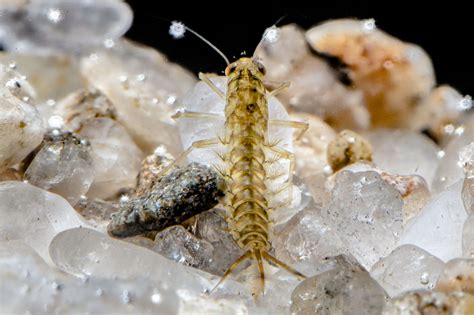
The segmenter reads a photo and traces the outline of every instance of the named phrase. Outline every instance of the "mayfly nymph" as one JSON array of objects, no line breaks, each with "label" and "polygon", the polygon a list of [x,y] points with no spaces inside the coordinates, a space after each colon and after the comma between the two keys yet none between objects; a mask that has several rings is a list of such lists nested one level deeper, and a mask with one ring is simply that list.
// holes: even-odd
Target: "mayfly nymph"
[{"label": "mayfly nymph", "polygon": [[[256,261],[259,274],[261,293],[265,286],[264,260],[282,268],[299,277],[304,278],[302,274],[269,254],[271,247],[269,239],[271,224],[271,212],[277,208],[288,206],[291,202],[292,176],[295,161],[293,153],[279,145],[277,141],[269,141],[269,126],[298,129],[299,133],[298,138],[308,129],[308,124],[296,121],[269,119],[268,97],[273,96],[289,85],[285,82],[271,92],[267,90],[263,82],[265,68],[257,58],[243,57],[232,63],[213,45],[208,43],[223,56],[228,65],[225,71],[227,82],[227,93],[222,92],[203,72],[198,77],[209,86],[225,103],[224,115],[181,110],[173,117],[182,118],[224,119],[224,132],[211,138],[194,141],[167,169],[186,158],[193,150],[223,146],[225,151],[218,154],[224,166],[217,169],[224,179],[224,204],[229,231],[239,246],[244,249],[244,254],[229,267],[216,287],[234,270],[243,262],[250,259]],[[282,160],[289,160],[287,174],[275,174],[271,171],[272,166]],[[275,206],[272,202],[275,196],[287,192],[288,199],[281,204]],[[285,179],[277,189],[272,189],[274,180],[286,175]],[[207,42],[200,35],[186,27],[185,28]]]}]

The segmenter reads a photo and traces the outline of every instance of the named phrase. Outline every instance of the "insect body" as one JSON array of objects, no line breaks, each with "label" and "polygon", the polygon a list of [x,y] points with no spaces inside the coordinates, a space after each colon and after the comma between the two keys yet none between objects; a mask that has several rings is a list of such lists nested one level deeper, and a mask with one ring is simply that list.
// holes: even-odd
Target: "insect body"
[{"label": "insect body", "polygon": [[[244,249],[244,254],[230,266],[216,287],[241,263],[250,259],[255,260],[259,273],[261,292],[263,292],[265,279],[264,260],[285,269],[299,277],[305,278],[302,274],[270,255],[271,245],[269,238],[271,230],[272,199],[276,195],[286,191],[291,198],[291,182],[294,165],[294,155],[276,143],[269,143],[269,126],[300,129],[300,137],[309,126],[305,123],[293,121],[273,120],[269,119],[268,98],[287,86],[285,83],[270,93],[263,84],[265,70],[262,64],[254,58],[241,58],[228,65],[225,72],[227,77],[227,91],[225,95],[206,75],[201,73],[199,77],[216,93],[225,101],[224,117],[215,114],[194,112],[180,112],[174,117],[224,119],[224,134],[213,138],[196,141],[175,160],[172,165],[184,158],[195,149],[208,148],[223,145],[226,151],[220,156],[224,163],[224,168],[219,170],[225,180],[225,205],[229,230],[240,247]],[[278,163],[283,159],[290,160],[286,179],[277,190],[271,191],[272,181],[281,176],[270,172],[271,164]]]}]

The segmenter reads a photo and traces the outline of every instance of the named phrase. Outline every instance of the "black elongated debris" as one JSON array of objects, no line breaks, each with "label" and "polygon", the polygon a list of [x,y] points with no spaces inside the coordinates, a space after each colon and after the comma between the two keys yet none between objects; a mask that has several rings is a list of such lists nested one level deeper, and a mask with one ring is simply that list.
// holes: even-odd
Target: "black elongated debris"
[{"label": "black elongated debris", "polygon": [[151,190],[129,200],[121,205],[120,211],[112,215],[111,221],[108,226],[108,234],[117,237],[128,237],[161,230],[173,225],[179,224],[193,216],[214,207],[223,195],[221,176],[208,166],[196,163],[192,163],[184,167],[176,169],[156,182]]}]

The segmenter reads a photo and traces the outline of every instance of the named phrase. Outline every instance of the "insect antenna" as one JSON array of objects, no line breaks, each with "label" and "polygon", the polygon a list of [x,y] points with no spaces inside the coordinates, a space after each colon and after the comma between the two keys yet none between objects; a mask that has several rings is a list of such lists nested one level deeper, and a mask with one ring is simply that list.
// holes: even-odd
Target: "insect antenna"
[{"label": "insect antenna", "polygon": [[219,54],[225,61],[228,66],[230,64],[229,60],[221,50],[220,50],[213,44],[208,40],[198,33],[192,29],[188,27],[181,22],[177,21],[172,21],[171,24],[169,33],[175,38],[178,39],[183,37],[186,30],[190,32],[203,41]]},{"label": "insect antenna", "polygon": [[257,45],[254,51],[253,57],[254,59],[258,59],[259,58],[255,55],[258,48],[264,41],[274,42],[278,41],[280,34],[280,30],[277,26],[278,22],[279,23],[288,16],[287,14],[282,16],[273,24],[273,25],[265,29],[261,39]]}]

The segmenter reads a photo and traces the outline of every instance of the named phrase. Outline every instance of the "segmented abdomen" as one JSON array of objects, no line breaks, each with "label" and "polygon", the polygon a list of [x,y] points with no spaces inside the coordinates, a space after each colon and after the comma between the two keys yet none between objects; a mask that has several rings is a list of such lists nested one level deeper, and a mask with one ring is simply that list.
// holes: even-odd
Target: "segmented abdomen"
[{"label": "segmented abdomen", "polygon": [[259,143],[255,143],[253,139],[244,136],[233,138],[231,146],[235,149],[231,150],[229,155],[230,161],[229,175],[232,179],[227,186],[229,191],[227,201],[232,213],[230,227],[235,239],[241,247],[250,248],[259,248],[266,249],[269,247],[268,240],[268,222],[269,224],[268,203],[265,195],[267,188],[265,182],[266,176],[266,172],[263,164],[265,160],[265,155]]},{"label": "segmented abdomen", "polygon": [[242,248],[269,250],[270,246],[268,241],[269,223],[269,218],[266,181],[265,156],[264,146],[267,132],[267,106],[263,84],[259,81],[250,83],[247,78],[230,83],[229,87],[228,102],[237,102],[233,107],[233,111],[228,114],[226,125],[229,142],[227,145],[229,149],[227,156],[227,173],[228,177],[226,202],[231,212],[229,227],[235,239]]}]

